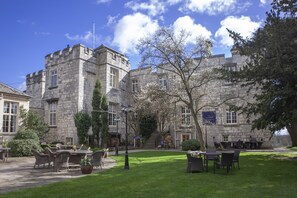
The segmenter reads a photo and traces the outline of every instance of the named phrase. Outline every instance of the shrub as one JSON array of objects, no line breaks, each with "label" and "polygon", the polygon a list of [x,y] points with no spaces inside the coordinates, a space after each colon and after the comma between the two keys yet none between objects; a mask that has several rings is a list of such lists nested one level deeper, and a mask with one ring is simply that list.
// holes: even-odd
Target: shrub
[{"label": "shrub", "polygon": [[17,139],[31,139],[37,141],[39,141],[39,137],[38,136],[34,130],[30,129],[21,128],[17,133],[15,137],[14,136],[15,141]]},{"label": "shrub", "polygon": [[39,138],[35,131],[30,129],[25,129],[23,128],[19,130],[14,138],[10,143],[9,141],[9,147],[11,147],[11,151],[14,156],[28,156],[32,155],[32,149],[37,149],[35,150],[41,151],[42,149],[39,143]]},{"label": "shrub", "polygon": [[190,139],[192,140],[187,140],[182,142],[182,149],[183,151],[194,150],[198,150],[200,149],[200,145],[199,141],[195,139]]},{"label": "shrub", "polygon": [[39,142],[31,139],[17,139],[9,142],[9,146],[11,147],[11,151],[14,157],[15,156],[19,156],[17,157],[26,156],[31,156],[32,154],[32,149],[37,149],[35,150],[41,151],[42,149],[40,145],[39,146]]}]

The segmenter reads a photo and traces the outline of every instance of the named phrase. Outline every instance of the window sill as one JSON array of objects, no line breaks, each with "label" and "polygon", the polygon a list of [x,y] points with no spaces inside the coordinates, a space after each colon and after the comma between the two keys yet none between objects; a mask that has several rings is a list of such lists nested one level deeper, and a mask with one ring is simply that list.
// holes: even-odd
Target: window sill
[{"label": "window sill", "polygon": [[18,132],[0,132],[1,135],[8,135],[6,136],[13,135],[14,135]]},{"label": "window sill", "polygon": [[226,123],[228,124],[225,124],[223,125],[228,127],[229,126],[239,126],[239,124],[237,123]]},{"label": "window sill", "polygon": [[58,86],[53,86],[48,88],[49,90],[58,88]]}]

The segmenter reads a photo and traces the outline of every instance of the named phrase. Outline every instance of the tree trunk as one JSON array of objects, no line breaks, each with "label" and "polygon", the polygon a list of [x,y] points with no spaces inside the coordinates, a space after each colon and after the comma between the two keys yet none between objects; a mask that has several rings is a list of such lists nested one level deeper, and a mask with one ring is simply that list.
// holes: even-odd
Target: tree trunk
[{"label": "tree trunk", "polygon": [[286,126],[286,127],[288,131],[288,134],[289,132],[291,138],[292,144],[293,147],[297,147],[297,122],[293,122],[293,123],[290,124],[292,125]]},{"label": "tree trunk", "polygon": [[198,119],[196,114],[192,113],[192,117],[193,116],[196,129],[196,133],[197,133],[200,143],[200,148],[203,152],[204,151],[206,150],[205,146],[205,142],[203,136],[202,130],[199,124]]}]

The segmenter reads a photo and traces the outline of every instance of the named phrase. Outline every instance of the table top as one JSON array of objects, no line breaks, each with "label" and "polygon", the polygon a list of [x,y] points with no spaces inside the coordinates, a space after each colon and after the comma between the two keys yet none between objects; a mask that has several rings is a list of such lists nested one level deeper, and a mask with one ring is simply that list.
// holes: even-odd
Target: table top
[{"label": "table top", "polygon": [[90,154],[94,152],[90,150],[75,150],[77,151],[71,150],[57,150],[56,153],[62,152],[66,151],[71,153],[72,154]]},{"label": "table top", "polygon": [[3,150],[8,151],[12,149],[8,147],[2,147],[1,149],[0,147],[0,151]]}]

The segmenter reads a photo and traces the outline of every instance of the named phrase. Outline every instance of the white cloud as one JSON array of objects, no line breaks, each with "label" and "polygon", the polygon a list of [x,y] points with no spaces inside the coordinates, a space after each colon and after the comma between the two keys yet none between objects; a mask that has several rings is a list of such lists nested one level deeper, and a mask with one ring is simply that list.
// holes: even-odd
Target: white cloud
[{"label": "white cloud", "polygon": [[24,81],[19,85],[18,85],[17,89],[21,91],[25,91],[26,89],[26,81]]},{"label": "white cloud", "polygon": [[96,2],[97,4],[108,3],[112,1],[110,0],[97,0]]},{"label": "white cloud", "polygon": [[[93,43],[93,33],[91,31],[87,31],[84,35],[74,35],[72,36],[68,33],[65,34],[66,38],[70,40],[81,42],[86,43],[84,44],[89,44],[89,45]],[[98,43],[99,39],[99,38],[96,34],[96,44]]]},{"label": "white cloud", "polygon": [[261,5],[262,4],[266,4],[266,0],[260,0]]},{"label": "white cloud", "polygon": [[118,15],[114,16],[108,15],[107,17],[108,23],[107,21],[107,26],[111,26],[116,23],[116,19],[120,16]]},{"label": "white cloud", "polygon": [[167,3],[170,5],[174,5],[179,3],[183,1],[184,0],[167,0]]},{"label": "white cloud", "polygon": [[245,9],[246,7],[251,5],[251,3],[241,0],[186,0],[186,3],[178,10],[182,11],[189,12],[187,11],[202,13],[206,13],[210,15],[215,15],[219,13],[231,13],[238,12],[238,9]]},{"label": "white cloud", "polygon": [[116,25],[114,34],[114,38],[112,42],[112,44],[118,47],[122,53],[135,53],[137,52],[136,48],[137,42],[138,44],[139,39],[143,38],[148,35],[154,33],[159,27],[158,22],[152,19],[146,15],[140,13],[136,13],[132,15],[127,15],[120,19]]},{"label": "white cloud", "polygon": [[231,47],[233,44],[233,39],[229,37],[229,34],[226,28],[241,34],[244,38],[249,37],[251,37],[253,32],[260,27],[261,22],[257,22],[251,21],[250,17],[246,16],[237,17],[231,16],[229,16],[220,22],[221,26],[216,32],[215,34],[215,38],[218,39],[220,45]]},{"label": "white cloud", "polygon": [[175,33],[179,33],[182,30],[184,30],[190,33],[191,34],[188,39],[187,42],[188,43],[193,43],[195,42],[197,37],[201,37],[205,39],[210,39],[211,33],[211,32],[207,30],[208,29],[204,27],[200,24],[195,24],[193,19],[188,16],[178,18],[174,23],[173,26]]},{"label": "white cloud", "polygon": [[236,2],[236,0],[198,0],[200,1],[194,0],[187,0],[187,4],[186,2],[184,9],[187,10],[189,10],[195,12],[203,13],[207,13],[211,15],[213,15],[217,13],[221,13],[226,11],[230,9]]},{"label": "white cloud", "polygon": [[166,10],[165,2],[164,2],[157,0],[150,0],[149,2],[145,2],[139,3],[134,1],[130,1],[125,4],[125,6],[131,9],[136,12],[139,11],[147,11],[150,16],[155,16],[164,13]]}]

